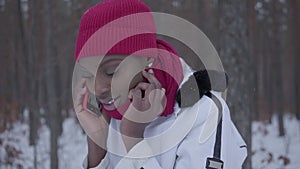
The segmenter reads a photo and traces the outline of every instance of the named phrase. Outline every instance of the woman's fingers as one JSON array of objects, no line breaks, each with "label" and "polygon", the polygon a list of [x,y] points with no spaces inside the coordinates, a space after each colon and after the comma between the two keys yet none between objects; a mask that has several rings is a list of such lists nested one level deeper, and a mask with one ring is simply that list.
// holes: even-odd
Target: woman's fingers
[{"label": "woman's fingers", "polygon": [[[144,71],[143,72],[144,77],[147,78],[147,79],[150,83],[150,87],[147,89],[150,89],[145,91],[145,96],[147,96],[147,97],[152,104],[155,100],[152,99],[159,99],[158,97],[161,95],[157,95],[156,97],[157,90],[153,90],[156,89],[161,89],[162,87],[161,83],[158,80],[154,75],[154,73],[152,69],[151,68],[148,72]],[[152,97],[150,99],[150,93],[152,93]]]},{"label": "woman's fingers", "polygon": [[164,103],[163,98],[165,94],[165,90],[161,88],[161,84],[153,74],[151,74],[151,69],[149,72],[143,71],[143,76],[149,81],[148,83],[144,82],[140,82],[134,89],[130,90],[129,94],[129,98],[133,100],[133,105],[137,110],[144,111],[158,107],[164,106]]},{"label": "woman's fingers", "polygon": [[149,83],[154,85],[156,89],[159,88],[163,87],[161,85],[161,84],[154,75],[154,73],[152,69],[150,69],[149,72],[143,71],[142,72],[143,76],[149,81]]},{"label": "woman's fingers", "polygon": [[83,107],[83,102],[86,92],[88,92],[88,90],[86,86],[86,79],[82,79],[78,84],[77,89],[77,95],[75,101],[75,111],[80,122],[88,134],[96,131],[100,128],[103,127],[104,123],[103,120],[107,121],[110,120],[106,117],[102,117],[102,115],[101,115],[98,117],[86,111]]},{"label": "woman's fingers", "polygon": [[[143,71],[142,72],[143,76],[150,82],[148,83],[144,82],[140,82],[134,89],[129,92],[129,98],[132,99],[134,98],[140,101],[145,100],[149,102],[150,101],[149,94],[155,89],[161,89],[162,87],[160,83],[154,75],[152,69],[150,69],[149,72]],[[144,96],[142,95],[142,91],[145,91]],[[157,93],[158,92],[154,92],[153,94]],[[155,96],[154,98],[156,98]]]},{"label": "woman's fingers", "polygon": [[135,88],[134,90],[133,88],[132,95],[133,104],[137,109],[141,110],[139,109],[143,109],[144,106],[142,105],[144,105],[142,96],[142,92],[141,89],[137,88]]},{"label": "woman's fingers", "polygon": [[151,83],[141,82],[137,84],[135,88],[137,89],[144,90],[144,91],[148,89],[151,84],[149,84]]},{"label": "woman's fingers", "polygon": [[[154,89],[150,91],[148,96],[144,96],[148,98],[146,99],[141,99],[141,97],[136,97],[134,96],[132,104],[128,109],[125,114],[125,117],[131,121],[138,123],[148,123],[152,121],[158,117],[163,111],[165,107],[164,100],[165,96],[164,91],[166,90],[162,89]],[[137,90],[132,93],[138,93],[139,90]]]},{"label": "woman's fingers", "polygon": [[[74,106],[75,108],[75,110],[79,110],[78,109],[77,107],[79,106],[79,107],[81,106],[82,108],[82,104],[84,97],[84,96],[87,90],[87,87],[85,86],[86,80],[84,79],[82,79],[80,83],[78,85],[76,89],[76,93],[74,94],[76,94]],[[76,113],[79,112],[77,111],[76,111]]]},{"label": "woman's fingers", "polygon": [[132,99],[132,105],[127,109],[129,110],[125,113],[125,117],[132,121],[139,123],[148,123],[154,120],[159,115],[162,113],[165,107],[165,89],[162,88],[160,83],[154,75],[153,75],[150,70],[149,73],[145,71],[142,72],[142,73],[144,77],[149,81],[147,82],[141,82],[137,84],[135,88],[129,91],[129,98]]},{"label": "woman's fingers", "polygon": [[76,113],[77,118],[79,122],[88,136],[99,146],[104,147],[106,146],[106,142],[107,134],[110,118],[106,113],[101,113],[98,117],[84,109],[83,105],[84,99],[88,90],[87,86],[86,85],[86,79],[82,79],[76,86],[75,88],[75,92],[74,109]]},{"label": "woman's fingers", "polygon": [[142,93],[141,89],[137,88],[133,91],[133,98],[136,99],[142,99]]}]

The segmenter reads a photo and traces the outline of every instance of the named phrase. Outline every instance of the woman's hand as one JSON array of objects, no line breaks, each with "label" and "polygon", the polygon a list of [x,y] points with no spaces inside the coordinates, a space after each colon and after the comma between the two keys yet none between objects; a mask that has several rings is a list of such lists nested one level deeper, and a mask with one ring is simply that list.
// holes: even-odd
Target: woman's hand
[{"label": "woman's hand", "polygon": [[105,133],[108,128],[108,123],[110,119],[106,114],[107,113],[101,113],[98,117],[91,113],[87,111],[83,108],[83,101],[86,93],[88,89],[87,90],[86,83],[86,79],[83,79],[78,85],[76,91],[77,96],[76,97],[74,104],[76,114],[79,121],[85,131],[90,138],[97,143],[97,144],[103,146],[100,143],[104,142],[104,139],[106,142],[106,138],[96,138],[91,137],[93,136],[100,136],[99,132],[103,133],[104,131]]},{"label": "woman's hand", "polygon": [[125,143],[127,150],[129,150],[136,144],[144,138],[144,131],[147,125],[159,116],[163,111],[165,106],[166,100],[165,93],[165,89],[163,89],[160,83],[154,75],[152,69],[148,72],[144,71],[142,73],[145,78],[150,82],[148,83],[144,82],[140,82],[136,87],[129,92],[129,98],[132,99],[132,102],[128,109],[125,113],[120,125],[120,129],[124,143]]},{"label": "woman's hand", "polygon": [[74,106],[77,117],[81,125],[87,134],[88,136],[88,163],[89,167],[93,167],[98,165],[99,163],[104,157],[106,153],[106,149],[105,151],[106,146],[108,130],[108,124],[110,120],[110,117],[105,113],[101,113],[99,117],[98,117],[93,114],[86,111],[83,107],[83,101],[86,93],[88,89],[87,90],[86,83],[86,79],[82,79],[82,80],[76,87],[75,91],[76,97],[74,102]]}]

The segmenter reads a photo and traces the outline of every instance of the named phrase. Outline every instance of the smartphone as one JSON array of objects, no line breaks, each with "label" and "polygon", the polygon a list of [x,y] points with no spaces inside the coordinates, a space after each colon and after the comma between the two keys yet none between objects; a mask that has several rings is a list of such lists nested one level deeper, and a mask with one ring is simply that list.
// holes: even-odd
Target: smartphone
[{"label": "smartphone", "polygon": [[83,108],[90,113],[91,113],[98,117],[100,115],[101,111],[101,106],[98,102],[94,94],[92,94],[88,89],[87,92],[85,94],[83,102]]}]

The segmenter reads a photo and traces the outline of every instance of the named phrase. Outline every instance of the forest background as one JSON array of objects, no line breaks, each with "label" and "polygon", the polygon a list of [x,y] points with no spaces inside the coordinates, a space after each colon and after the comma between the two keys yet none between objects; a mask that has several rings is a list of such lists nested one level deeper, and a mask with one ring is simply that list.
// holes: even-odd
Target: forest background
[{"label": "forest background", "polygon": [[[286,131],[283,118],[285,114],[291,114],[300,120],[300,80],[299,76],[300,70],[297,66],[300,62],[300,1],[296,0],[164,0],[143,0],[155,12],[162,12],[172,14],[186,19],[201,29],[208,37],[217,50],[225,69],[229,76],[229,85],[227,101],[231,110],[231,116],[248,145],[249,157],[253,154],[251,150],[251,125],[253,121],[271,122],[274,113],[278,118],[278,136],[284,136]],[[58,168],[58,139],[62,133],[62,125],[64,120],[70,116],[69,110],[73,109],[71,91],[75,44],[80,18],[86,9],[99,2],[99,0],[0,0],[0,49],[1,53],[0,72],[0,133],[10,130],[15,122],[24,120],[24,111],[28,112],[29,120],[29,142],[32,146],[36,145],[38,138],[38,130],[41,125],[41,118],[46,118],[45,122],[50,130],[50,148],[51,168]],[[202,64],[192,59],[196,56],[187,46],[169,37],[163,37],[174,45],[182,57],[195,69],[203,68]],[[251,169],[251,158],[248,158],[244,165],[245,169]]]}]

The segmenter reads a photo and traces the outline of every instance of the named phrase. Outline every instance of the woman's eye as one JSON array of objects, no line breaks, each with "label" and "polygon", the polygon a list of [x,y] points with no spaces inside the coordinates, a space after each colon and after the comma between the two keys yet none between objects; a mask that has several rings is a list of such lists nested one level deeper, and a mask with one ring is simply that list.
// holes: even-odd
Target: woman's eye
[{"label": "woman's eye", "polygon": [[113,70],[108,70],[105,74],[108,76],[112,76],[116,74],[118,71],[118,69],[111,69]]},{"label": "woman's eye", "polygon": [[106,72],[106,75],[109,76],[113,76],[115,72]]}]

